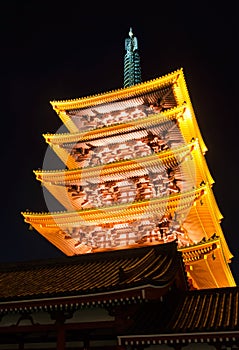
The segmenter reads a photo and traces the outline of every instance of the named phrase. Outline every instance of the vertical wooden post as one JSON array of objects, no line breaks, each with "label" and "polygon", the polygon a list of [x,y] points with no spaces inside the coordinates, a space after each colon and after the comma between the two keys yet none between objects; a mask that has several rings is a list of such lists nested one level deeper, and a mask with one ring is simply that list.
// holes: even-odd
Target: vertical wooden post
[{"label": "vertical wooden post", "polygon": [[64,325],[60,324],[59,324],[57,328],[57,350],[65,350],[65,330]]},{"label": "vertical wooden post", "polygon": [[83,349],[85,350],[89,350],[90,349],[89,344],[90,344],[89,340],[89,336],[88,335],[84,337],[84,339],[83,344],[84,342]]},{"label": "vertical wooden post", "polygon": [[19,342],[19,346],[18,349],[20,350],[24,350],[24,340],[22,340]]},{"label": "vertical wooden post", "polygon": [[57,345],[56,350],[65,350],[65,327],[64,323],[66,318],[64,313],[63,311],[59,311],[54,314],[55,322],[57,334],[56,333],[57,339]]}]

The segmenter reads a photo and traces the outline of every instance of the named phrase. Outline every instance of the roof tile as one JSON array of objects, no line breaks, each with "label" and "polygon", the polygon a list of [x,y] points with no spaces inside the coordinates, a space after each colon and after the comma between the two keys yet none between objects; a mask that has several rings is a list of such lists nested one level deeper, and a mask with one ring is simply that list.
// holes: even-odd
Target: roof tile
[{"label": "roof tile", "polygon": [[47,261],[40,261],[2,265],[0,269],[0,301],[14,300],[71,295],[84,295],[88,293],[96,293],[123,290],[140,286],[147,284],[164,286],[173,281],[180,265],[178,262],[181,257],[181,253],[177,251],[177,246],[175,242],[164,245],[156,245],[139,248],[88,254],[70,257],[65,257],[57,259],[51,259]]}]

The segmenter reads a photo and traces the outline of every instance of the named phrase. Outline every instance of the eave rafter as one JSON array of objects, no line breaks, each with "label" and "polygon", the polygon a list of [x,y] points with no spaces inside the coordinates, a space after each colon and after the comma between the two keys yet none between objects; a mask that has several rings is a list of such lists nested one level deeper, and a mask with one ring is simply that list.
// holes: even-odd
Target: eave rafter
[{"label": "eave rafter", "polygon": [[[215,235],[220,238],[220,244],[222,248],[224,256],[224,260],[229,262],[233,256],[230,251],[224,236],[222,230],[220,223],[223,217],[219,209],[212,190],[208,185],[207,189],[203,198],[196,202],[194,204],[191,208],[187,218],[184,223],[184,226],[187,231],[190,232],[190,236],[194,242],[199,242],[204,238],[207,240]],[[201,227],[201,229],[198,228]]]},{"label": "eave rafter", "polygon": [[87,108],[89,107],[121,100],[130,98],[150,92],[176,83],[181,78],[185,84],[183,72],[182,68],[172,73],[166,75],[162,77],[126,88],[115,90],[108,92],[78,99],[65,100],[61,101],[50,101],[53,108],[57,112],[82,108]]},{"label": "eave rafter", "polygon": [[[78,129],[68,112],[74,110],[82,110],[93,107],[95,108],[100,105],[114,103],[132,98],[136,98],[148,93],[152,93],[161,89],[171,87],[177,107],[169,109],[165,112],[159,113],[165,115],[172,113],[172,111],[183,106],[187,106],[192,116],[192,122],[188,125],[190,133],[194,134],[190,137],[198,137],[203,153],[207,152],[207,149],[203,141],[202,137],[198,128],[192,105],[190,99],[182,69],[179,69],[174,72],[157,79],[139,84],[130,87],[104,93],[79,99],[60,101],[52,101],[50,102],[54,110],[56,111],[63,122],[72,134],[78,134]],[[48,143],[51,143],[52,135],[45,135]],[[139,123],[141,123],[140,119]],[[92,130],[90,132],[91,135]]]},{"label": "eave rafter", "polygon": [[198,148],[198,141],[194,140],[189,144],[177,148],[159,152],[152,155],[142,157],[129,160],[125,160],[98,166],[82,168],[77,169],[52,171],[36,170],[34,172],[38,181],[45,183],[50,182],[53,184],[65,185],[66,183],[87,181],[99,183],[99,175],[101,181],[110,181],[124,179],[127,177],[141,176],[149,173],[159,172],[177,166],[190,157],[191,152]]},{"label": "eave rafter", "polygon": [[212,253],[215,249],[217,249],[221,246],[219,237],[214,237],[216,238],[211,238],[206,241],[202,242],[200,242],[197,244],[186,247],[179,248],[178,250],[182,252],[183,256],[183,259],[184,263],[188,264],[201,259],[205,259],[205,256]]},{"label": "eave rafter", "polygon": [[144,217],[155,215],[163,215],[168,212],[172,214],[176,211],[179,212],[184,210],[191,206],[193,202],[197,201],[203,197],[209,187],[205,185],[197,189],[183,193],[170,195],[169,197],[157,198],[140,202],[136,202],[105,207],[101,207],[100,209],[87,209],[73,212],[43,213],[35,213],[23,212],[22,214],[26,222],[30,223],[34,222],[36,224],[43,225],[49,227],[54,227],[58,225],[62,226],[66,226],[74,224],[79,226],[83,223],[89,225],[114,223],[117,222],[127,222],[134,220],[142,219]]},{"label": "eave rafter", "polygon": [[158,114],[153,114],[144,118],[139,119],[135,119],[134,121],[125,122],[108,126],[93,129],[81,132],[70,133],[56,134],[43,134],[44,139],[45,137],[46,142],[52,145],[60,145],[67,143],[80,143],[91,142],[95,140],[113,137],[119,135],[123,135],[132,133],[132,132],[140,130],[150,130],[151,127],[166,123],[170,121],[178,121],[183,118],[183,114],[184,114],[187,106],[184,104],[181,106],[179,106]]},{"label": "eave rafter", "polygon": [[186,247],[178,248],[178,250],[182,252],[183,260],[186,267],[187,273],[193,281],[194,286],[198,289],[215,288],[225,287],[229,285],[232,286],[236,286],[233,276],[228,264],[230,260],[227,256],[227,250],[225,247],[223,236],[221,238],[215,234],[207,240],[205,238],[197,244]]}]

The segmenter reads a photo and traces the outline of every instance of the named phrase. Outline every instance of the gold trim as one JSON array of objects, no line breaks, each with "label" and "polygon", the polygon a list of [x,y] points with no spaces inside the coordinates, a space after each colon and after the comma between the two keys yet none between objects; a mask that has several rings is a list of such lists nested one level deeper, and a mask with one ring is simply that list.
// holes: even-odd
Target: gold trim
[{"label": "gold trim", "polygon": [[187,208],[188,202],[196,201],[204,195],[208,186],[206,185],[197,189],[183,193],[170,195],[171,196],[160,198],[156,198],[139,202],[128,203],[106,207],[87,209],[69,212],[70,211],[51,213],[42,213],[22,212],[26,222],[30,223],[33,222],[46,225],[55,226],[57,222],[62,224],[69,225],[74,222],[78,225],[83,221],[91,225],[95,225],[97,221],[101,223],[105,223],[139,219],[145,214],[149,212],[151,216],[159,214],[161,210],[162,216],[167,211],[172,212],[179,209],[179,206]]},{"label": "gold trim", "polygon": [[[130,160],[118,161],[108,164],[91,167],[81,168],[66,170],[34,170],[37,179],[43,182],[51,181],[58,182],[64,182],[73,181],[81,178],[86,179],[94,177],[100,175],[101,177],[118,173],[123,173],[131,171],[135,171],[143,168],[147,169],[150,165],[151,166],[158,164],[165,169],[166,164],[172,165],[171,164],[176,162],[180,156],[182,157],[189,155],[193,147],[198,145],[198,143],[195,139],[195,141],[182,147],[177,148],[159,152],[152,155],[136,158]],[[163,162],[160,164],[159,162]]]},{"label": "gold trim", "polygon": [[89,107],[104,103],[108,103],[128,98],[132,98],[140,94],[147,93],[154,90],[169,84],[175,83],[180,76],[184,82],[183,70],[182,68],[177,70],[162,77],[135,85],[127,88],[123,88],[100,94],[89,96],[82,98],[73,99],[69,100],[51,101],[50,102],[52,106],[55,111],[62,111]]}]

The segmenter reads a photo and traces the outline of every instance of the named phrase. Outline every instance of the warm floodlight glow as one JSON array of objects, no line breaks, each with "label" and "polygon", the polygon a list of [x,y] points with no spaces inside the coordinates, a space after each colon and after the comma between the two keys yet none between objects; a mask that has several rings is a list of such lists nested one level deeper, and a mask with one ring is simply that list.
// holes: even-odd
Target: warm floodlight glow
[{"label": "warm floodlight glow", "polygon": [[184,113],[184,118],[188,118],[188,119],[192,117],[190,109],[187,107],[186,106]]},{"label": "warm floodlight glow", "polygon": [[[69,101],[55,101],[51,104],[65,125],[55,134],[44,135],[49,146],[44,159],[43,170],[34,171],[36,176],[43,186],[44,194],[50,193],[66,210],[56,211],[47,195],[45,197],[49,213],[23,213],[26,222],[67,255],[76,255],[111,250],[117,250],[155,244],[165,244],[175,240],[188,268],[194,288],[206,288],[235,285],[227,264],[232,257],[228,249],[219,225],[221,216],[211,190],[213,181],[204,158],[205,146],[193,113],[182,70],[155,80],[107,93]],[[204,249],[208,244],[212,247],[211,237],[215,234],[221,242],[216,255],[221,259],[210,259],[210,249]],[[63,170],[52,170],[54,152],[63,163]],[[66,127],[70,133],[64,132]]]}]

